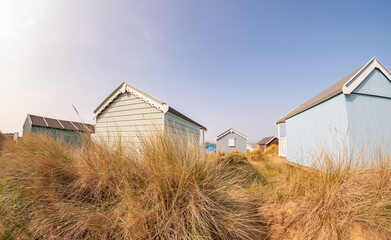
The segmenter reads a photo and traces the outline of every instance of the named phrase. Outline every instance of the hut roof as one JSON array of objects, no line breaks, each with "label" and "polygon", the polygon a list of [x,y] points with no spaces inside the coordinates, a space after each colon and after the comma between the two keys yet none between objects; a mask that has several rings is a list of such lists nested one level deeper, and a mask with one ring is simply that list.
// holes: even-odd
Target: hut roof
[{"label": "hut roof", "polygon": [[266,145],[268,144],[276,138],[278,137],[275,136],[269,136],[271,137],[266,137],[259,141],[258,144],[259,145]]},{"label": "hut roof", "polygon": [[240,136],[246,139],[247,141],[248,137],[243,134],[235,130],[235,129],[232,128],[228,130],[218,136],[217,136],[216,140],[218,140],[225,136],[226,135],[230,133],[235,133]]},{"label": "hut roof", "polygon": [[112,92],[94,111],[94,118],[96,118],[110,103],[122,93],[129,92],[145,102],[153,106],[164,113],[169,112],[175,115],[192,123],[197,126],[201,129],[208,130],[204,126],[191,119],[173,108],[168,105],[164,102],[156,98],[137,88],[125,82],[124,82]]},{"label": "hut roof", "polygon": [[284,123],[287,119],[307,110],[335,96],[341,93],[349,94],[371,73],[373,69],[377,68],[381,71],[391,80],[391,74],[378,59],[374,57],[367,63],[359,68],[349,75],[319,94],[295,108],[276,122],[276,124],[280,123]]},{"label": "hut roof", "polygon": [[88,132],[95,133],[95,126],[96,125],[79,122],[72,121],[62,120],[51,118],[29,114],[28,113],[27,118],[31,126],[35,126],[40,127],[56,129],[71,131]]}]

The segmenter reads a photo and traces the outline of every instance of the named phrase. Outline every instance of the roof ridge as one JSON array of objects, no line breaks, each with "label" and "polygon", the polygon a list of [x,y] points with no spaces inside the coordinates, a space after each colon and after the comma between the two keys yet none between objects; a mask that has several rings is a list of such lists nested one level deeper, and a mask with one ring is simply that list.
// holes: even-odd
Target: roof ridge
[{"label": "roof ridge", "polygon": [[368,67],[373,68],[379,68],[377,67],[383,68],[383,70],[387,72],[387,74],[391,76],[391,74],[377,58],[373,57],[370,61],[363,65],[347,76],[330,87],[323,91],[301,104],[296,107],[281,118],[275,122],[276,124],[283,123],[289,118],[294,116],[311,108],[341,93],[350,94],[349,89],[350,90],[356,86],[350,87],[346,87],[358,79],[360,79],[362,74],[365,73]]},{"label": "roof ridge", "polygon": [[[261,139],[258,143],[258,145],[266,145],[276,138],[278,137],[276,136],[268,136],[270,137],[265,137]],[[262,143],[265,139],[268,140],[266,143]]]},{"label": "roof ridge", "polygon": [[216,141],[221,138],[227,134],[232,132],[235,133],[244,138],[247,140],[248,140],[248,137],[245,135],[232,128],[229,129],[216,137]]},{"label": "roof ridge", "polygon": [[125,92],[129,92],[134,95],[141,100],[153,106],[157,109],[163,112],[167,112],[169,107],[167,104],[156,98],[137,88],[133,86],[126,82],[122,82],[101,104],[94,110],[94,118],[95,118],[112,102],[120,95]]},{"label": "roof ridge", "polygon": [[198,123],[176,110],[171,107],[164,102],[135,87],[126,82],[123,82],[94,110],[94,119],[112,102],[122,93],[128,92],[134,95],[139,99],[144,102],[149,104],[164,113],[166,113],[169,111],[175,115],[176,115],[191,123],[196,125],[202,129],[207,130],[205,127]]}]

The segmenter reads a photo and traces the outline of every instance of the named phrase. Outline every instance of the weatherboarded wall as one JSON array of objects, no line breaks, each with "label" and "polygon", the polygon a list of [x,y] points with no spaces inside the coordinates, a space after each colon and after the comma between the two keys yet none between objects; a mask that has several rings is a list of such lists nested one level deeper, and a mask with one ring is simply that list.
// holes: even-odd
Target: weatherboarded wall
[{"label": "weatherboarded wall", "polygon": [[334,153],[344,149],[356,156],[364,149],[369,154],[375,154],[379,148],[387,152],[391,153],[391,124],[389,124],[391,117],[391,82],[376,68],[352,93],[348,95],[340,94],[316,106],[286,120],[287,148],[287,158],[291,161],[309,166],[313,156],[320,153],[319,149],[324,149]]},{"label": "weatherboarded wall", "polygon": [[311,165],[312,155],[319,154],[321,149],[327,149],[334,152],[341,147],[341,141],[348,141],[346,135],[348,127],[345,95],[340,94],[316,106],[290,118],[286,120],[287,152],[287,160],[307,166]]},{"label": "weatherboarded wall", "polygon": [[200,128],[194,124],[179,117],[168,111],[165,115],[165,131],[171,135],[172,136],[179,136],[184,138],[193,141],[199,142],[200,132]]},{"label": "weatherboarded wall", "polygon": [[278,138],[274,138],[267,146],[265,144],[261,144],[257,147],[259,147],[259,149],[266,151],[266,149],[267,149],[273,146],[273,145],[277,145],[278,148],[279,141],[278,143]]},{"label": "weatherboarded wall", "polygon": [[[237,151],[243,153],[245,153],[247,150],[247,140],[244,138],[235,133],[232,132],[217,140],[216,147],[218,152],[220,152],[224,151],[225,153],[229,153]],[[231,138],[235,138],[236,140],[236,146],[234,147],[229,147],[228,143],[228,139],[230,139]]]},{"label": "weatherboarded wall", "polygon": [[26,118],[26,120],[23,127],[23,134],[24,136],[30,134],[44,134],[53,138],[53,139],[60,140],[64,141],[64,142],[73,146],[81,146],[82,144],[83,138],[83,134],[75,131],[69,131],[65,130],[48,128],[33,126],[30,125],[28,120]]},{"label": "weatherboarded wall", "polygon": [[96,117],[96,137],[100,142],[102,140],[110,145],[115,145],[120,138],[123,144],[139,146],[139,136],[147,136],[154,132],[154,131],[163,130],[164,113],[149,104],[148,104],[128,92],[120,95],[104,109],[105,110]]},{"label": "weatherboarded wall", "polygon": [[391,126],[390,122],[391,116],[391,83],[379,70],[375,69],[353,92],[352,94],[346,96],[346,100],[349,125],[350,145],[356,149],[360,149],[367,148],[370,152],[374,152],[379,147],[386,151],[391,152]]}]

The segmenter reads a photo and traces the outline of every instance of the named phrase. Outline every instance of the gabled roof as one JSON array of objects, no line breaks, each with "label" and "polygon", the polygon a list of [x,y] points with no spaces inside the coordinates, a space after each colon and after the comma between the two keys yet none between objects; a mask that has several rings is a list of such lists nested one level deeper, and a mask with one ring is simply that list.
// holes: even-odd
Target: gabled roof
[{"label": "gabled roof", "polygon": [[134,95],[138,98],[156,108],[164,113],[169,112],[183,119],[192,123],[200,128],[200,129],[207,130],[205,127],[198,123],[181,113],[169,106],[165,103],[158,99],[131,85],[125,82],[124,82],[119,86],[94,110],[94,119],[115,99],[122,93],[128,92]]},{"label": "gabled roof", "polygon": [[276,138],[278,137],[274,136],[269,136],[271,137],[266,137],[262,139],[262,140],[258,142],[258,145],[266,145],[268,144]]},{"label": "gabled roof", "polygon": [[240,136],[246,139],[247,141],[248,137],[243,134],[239,132],[232,128],[228,130],[221,134],[217,136],[216,141],[220,139],[226,135],[230,133],[235,133]]},{"label": "gabled roof", "polygon": [[364,81],[367,76],[376,68],[379,69],[391,82],[391,74],[378,59],[374,57],[369,62],[362,66],[352,73],[332,86],[294,109],[277,121],[276,124],[283,123],[289,118],[294,116],[311,108],[337,95],[341,93],[350,94],[354,89],[358,87],[360,83]]},{"label": "gabled roof", "polygon": [[86,132],[95,133],[95,125],[78,122],[73,121],[61,120],[50,118],[39,116],[28,114],[26,118],[27,121],[29,121],[30,125],[33,126],[48,128],[72,131]]}]

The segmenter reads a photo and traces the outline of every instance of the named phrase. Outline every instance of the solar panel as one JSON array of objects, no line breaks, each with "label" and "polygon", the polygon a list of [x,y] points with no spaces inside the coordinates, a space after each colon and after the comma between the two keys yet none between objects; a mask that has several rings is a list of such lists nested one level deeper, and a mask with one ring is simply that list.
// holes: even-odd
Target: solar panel
[{"label": "solar panel", "polygon": [[59,120],[66,130],[77,131],[77,130],[72,124],[70,121],[60,120]]},{"label": "solar panel", "polygon": [[91,133],[95,133],[95,129],[94,125],[90,124],[86,124],[87,127]]},{"label": "solar panel", "polygon": [[36,116],[32,115],[30,115],[31,121],[32,121],[32,125],[42,127],[47,127],[46,123],[45,122],[43,117]]},{"label": "solar panel", "polygon": [[33,126],[44,127],[59,129],[61,129],[71,131],[77,131],[95,133],[95,125],[91,124],[87,124],[79,122],[69,121],[63,120],[59,120],[51,118],[42,117],[40,116],[30,115],[31,120]]},{"label": "solar panel", "polygon": [[45,116],[45,119],[48,125],[48,127],[53,128],[59,129],[63,129],[63,128],[59,122],[58,121],[58,120],[50,118],[46,118]]},{"label": "solar panel", "polygon": [[84,132],[88,131],[88,127],[84,124],[79,122],[71,122],[80,130],[78,131]]}]

